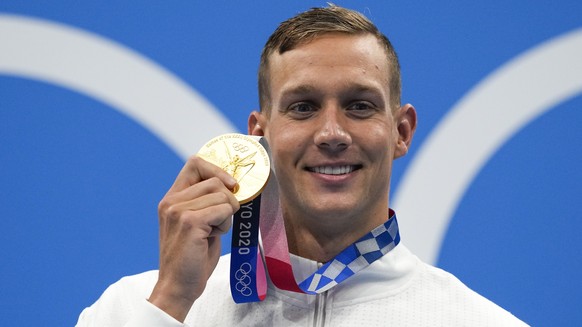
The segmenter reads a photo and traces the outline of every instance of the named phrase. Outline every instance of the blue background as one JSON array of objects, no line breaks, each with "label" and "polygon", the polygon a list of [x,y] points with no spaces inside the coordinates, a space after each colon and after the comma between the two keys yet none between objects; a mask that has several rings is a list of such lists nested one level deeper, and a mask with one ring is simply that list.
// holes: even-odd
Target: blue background
[{"label": "blue background", "polygon": [[[94,302],[107,286],[123,276],[157,268],[157,204],[183,164],[182,159],[152,133],[117,110],[84,95],[57,86],[14,76],[0,74],[0,313],[0,326],[12,326],[35,321],[48,326],[72,326],[83,308]],[[532,122],[504,144],[471,184],[453,217],[437,264],[458,276],[463,282],[534,326],[578,326],[582,320],[582,284],[577,280],[582,272],[579,252],[582,209],[578,200],[582,185],[579,163],[582,158],[581,142],[582,96],[568,100]],[[256,73],[261,47],[279,22],[310,7],[326,5],[324,1],[190,2],[127,1],[43,2],[1,1],[0,13],[18,14],[50,20],[95,33],[143,54],[185,81],[225,114],[240,131],[245,132],[248,113],[257,108]],[[437,123],[464,94],[494,70],[521,53],[559,35],[582,26],[582,1],[480,1],[437,2],[415,1],[336,1],[336,4],[362,11],[388,35],[400,55],[403,78],[403,102],[413,102],[419,113],[420,124],[410,154],[396,163],[392,185],[395,192],[401,177],[411,159]]]}]

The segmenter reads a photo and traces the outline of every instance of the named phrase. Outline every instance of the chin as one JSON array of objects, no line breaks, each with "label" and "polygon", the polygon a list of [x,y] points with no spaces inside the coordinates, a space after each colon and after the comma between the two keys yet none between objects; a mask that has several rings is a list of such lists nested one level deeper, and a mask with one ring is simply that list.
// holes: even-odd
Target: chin
[{"label": "chin", "polygon": [[331,217],[336,219],[342,216],[350,216],[360,211],[360,202],[355,201],[352,199],[343,199],[340,197],[336,197],[333,199],[318,199],[315,197],[304,208],[310,208],[310,212],[312,212],[321,217]]}]

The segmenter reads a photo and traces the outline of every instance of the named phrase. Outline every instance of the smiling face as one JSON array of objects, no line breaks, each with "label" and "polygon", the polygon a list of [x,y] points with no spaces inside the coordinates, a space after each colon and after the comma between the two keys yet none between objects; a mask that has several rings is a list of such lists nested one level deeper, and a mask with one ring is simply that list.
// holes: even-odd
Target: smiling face
[{"label": "smiling face", "polygon": [[400,108],[390,108],[389,67],[385,52],[373,35],[326,34],[281,54],[275,53],[269,58],[271,107],[267,109],[268,114],[254,112],[249,121],[249,130],[255,134],[264,134],[270,146],[280,189],[281,205],[286,218],[294,223],[322,230],[333,228],[349,228],[368,231],[386,220],[388,213],[388,199],[391,168],[393,159],[406,153],[409,140],[399,130],[402,119],[409,116],[407,106]]}]

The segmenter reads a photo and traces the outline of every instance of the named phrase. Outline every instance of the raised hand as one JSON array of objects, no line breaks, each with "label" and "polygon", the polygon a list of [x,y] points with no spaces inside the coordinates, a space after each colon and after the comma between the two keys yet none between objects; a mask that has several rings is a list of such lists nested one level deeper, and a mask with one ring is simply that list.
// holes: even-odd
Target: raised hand
[{"label": "raised hand", "polygon": [[186,163],[170,189],[161,201],[158,209],[160,233],[160,264],[158,281],[150,297],[149,301],[180,321],[184,320],[193,303],[202,293],[210,276],[217,264],[220,254],[220,235],[227,232],[231,224],[231,217],[239,208],[239,203],[231,192],[236,186],[236,180],[220,168],[194,155]]}]

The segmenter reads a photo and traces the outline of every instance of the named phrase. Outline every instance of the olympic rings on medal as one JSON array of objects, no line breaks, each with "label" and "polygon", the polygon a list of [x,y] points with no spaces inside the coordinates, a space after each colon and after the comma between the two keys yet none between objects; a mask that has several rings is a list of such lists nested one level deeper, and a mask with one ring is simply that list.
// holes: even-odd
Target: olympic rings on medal
[{"label": "olympic rings on medal", "polygon": [[243,144],[237,143],[233,143],[233,149],[237,151],[243,153],[247,152],[249,149],[249,147]]},{"label": "olympic rings on medal", "polygon": [[248,274],[252,271],[252,265],[245,261],[235,273],[235,278],[237,281],[235,288],[240,294],[244,296],[248,296],[252,295],[252,290],[249,286],[251,283],[251,278]]}]

